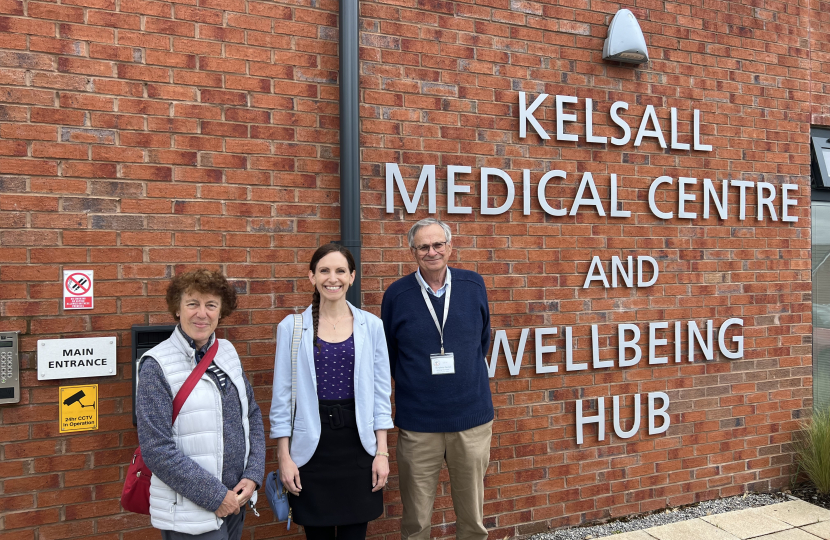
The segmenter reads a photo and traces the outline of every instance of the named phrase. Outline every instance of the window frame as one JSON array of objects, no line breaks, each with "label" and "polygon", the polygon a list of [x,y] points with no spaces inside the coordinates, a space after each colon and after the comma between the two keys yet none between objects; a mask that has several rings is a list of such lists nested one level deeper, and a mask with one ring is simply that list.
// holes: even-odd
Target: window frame
[{"label": "window frame", "polygon": [[[822,150],[830,151],[830,128],[811,127],[811,132],[810,136],[811,142],[812,174],[813,180],[811,183],[813,188],[830,190],[830,171],[827,163],[823,156]],[[830,199],[819,199],[814,196],[813,200],[830,200]]]}]

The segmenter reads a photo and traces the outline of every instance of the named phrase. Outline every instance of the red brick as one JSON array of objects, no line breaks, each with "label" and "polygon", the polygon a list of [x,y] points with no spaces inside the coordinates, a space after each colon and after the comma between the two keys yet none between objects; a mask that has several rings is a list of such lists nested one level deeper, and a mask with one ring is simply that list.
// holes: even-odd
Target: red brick
[{"label": "red brick", "polygon": [[167,19],[160,19],[148,17],[145,21],[145,31],[155,34],[169,34],[188,37],[195,37],[195,25]]},{"label": "red brick", "polygon": [[85,245],[89,246],[116,245],[116,233],[112,232],[90,231],[64,231],[62,234],[63,245]]},{"label": "red brick", "polygon": [[[83,538],[92,536],[94,532],[93,521],[86,521],[84,522],[76,522],[61,524],[50,526],[39,527],[39,537],[45,540],[60,540],[79,537]],[[91,496],[90,492],[87,496]]]},{"label": "red brick", "polygon": [[23,478],[8,479],[4,481],[4,485],[5,493],[36,492],[40,490],[59,488],[59,477],[56,473],[51,475],[28,475]]},{"label": "red brick", "polygon": [[88,21],[91,25],[130,29],[136,30],[140,29],[140,17],[136,16],[109,12],[89,10]]},{"label": "red brick", "polygon": [[36,142],[32,144],[32,157],[39,157],[82,160],[88,158],[89,152],[88,147],[81,145]]},{"label": "red brick", "polygon": [[86,60],[74,58],[61,57],[58,61],[58,72],[75,73],[105,77],[109,77],[113,75],[113,63],[94,60]]},{"label": "red brick", "polygon": [[22,1],[17,0],[4,0],[0,5],[0,13],[8,14],[13,15],[22,15],[24,14]]},{"label": "red brick", "polygon": [[31,118],[33,122],[58,124],[83,125],[84,117],[84,113],[81,111],[54,109],[36,108],[32,108],[31,113]]},{"label": "red brick", "polygon": [[103,111],[110,111],[114,110],[114,100],[110,98],[80,94],[72,94],[62,93],[60,97],[61,107],[98,110]]},{"label": "red brick", "polygon": [[33,495],[22,495],[20,496],[16,496],[0,498],[0,510],[6,512],[31,508],[34,506]]},{"label": "red brick", "polygon": [[165,82],[170,82],[170,75],[168,70],[163,68],[144,67],[131,65],[124,65],[122,64],[117,66],[118,78],[133,79],[144,81]]},{"label": "red brick", "polygon": [[22,197],[10,195],[6,195],[0,203],[0,210],[14,210],[21,211],[25,210],[46,211],[57,211],[58,207],[58,199],[53,197],[37,196],[24,196]]},{"label": "red brick", "polygon": [[60,517],[59,510],[56,508],[52,509],[36,510],[31,510],[27,512],[23,512],[7,514],[4,519],[5,528],[9,530],[17,528],[53,523],[57,522]]},{"label": "red brick", "polygon": [[172,5],[163,2],[142,0],[125,0],[121,6],[121,10],[125,12],[139,13],[145,15],[150,15],[160,17],[172,17]]},{"label": "red brick", "polygon": [[145,148],[149,147],[164,148],[170,147],[171,143],[170,136],[165,134],[137,133],[127,132],[121,134],[121,144],[128,146],[132,146]]},{"label": "red brick", "polygon": [[0,17],[0,32],[7,32],[19,34],[29,34],[45,36],[55,36],[55,24],[53,23],[31,19],[7,17]]},{"label": "red brick", "polygon": [[92,27],[81,25],[61,24],[59,29],[60,37],[76,39],[93,42],[114,43],[114,31],[108,28]]}]

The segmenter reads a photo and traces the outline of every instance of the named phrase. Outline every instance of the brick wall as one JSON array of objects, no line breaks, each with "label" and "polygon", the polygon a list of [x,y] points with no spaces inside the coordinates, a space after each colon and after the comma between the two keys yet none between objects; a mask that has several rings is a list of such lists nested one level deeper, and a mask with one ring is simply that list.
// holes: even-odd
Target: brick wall
[{"label": "brick wall", "polygon": [[[590,324],[598,324],[602,359],[616,358],[616,327],[621,322],[636,322],[645,335],[650,322],[744,318],[745,359],[648,366],[642,361],[638,368],[564,372],[561,340],[551,340],[561,351],[549,356],[560,372],[536,375],[529,352],[519,376],[510,377],[503,356],[493,386],[497,405],[493,457],[486,483],[486,514],[497,538],[738,494],[748,490],[773,490],[788,484],[793,467],[787,442],[811,404],[809,172],[809,122],[826,123],[826,73],[815,72],[827,57],[827,4],[812,4],[822,15],[792,4],[681,3],[663,2],[632,7],[649,42],[651,59],[646,69],[602,62],[601,52],[609,20],[621,5],[610,3],[501,1],[468,3],[425,0],[417,3],[364,2],[362,7],[363,173],[374,198],[364,197],[367,233],[364,261],[376,261],[364,282],[368,303],[377,304],[385,287],[411,266],[401,243],[393,240],[411,221],[398,197],[394,215],[384,212],[385,162],[398,163],[412,193],[423,164],[437,165],[439,209],[446,209],[446,166],[467,165],[473,170],[460,181],[473,189],[457,201],[473,208],[473,216],[444,215],[457,223],[457,264],[482,272],[490,289],[494,329],[506,328],[515,355],[521,328],[573,326],[578,359],[590,362]],[[660,175],[759,181],[799,184],[798,223],[740,221],[733,206],[729,219],[658,220],[647,210],[647,187]],[[711,153],[662,150],[653,140],[637,148],[585,143],[583,99],[594,99],[595,134],[620,137],[618,128],[605,119],[614,100],[629,102],[629,123],[636,126],[647,104],[654,105],[666,131],[670,106],[679,109],[686,143],[690,141],[691,108],[702,110],[704,140],[715,147]],[[631,394],[664,391],[670,396],[671,427],[665,436],[638,435],[626,440],[610,435],[600,443],[592,426],[582,446],[575,444],[575,400],[604,396],[607,410],[612,394],[624,395],[631,419]],[[564,218],[547,216],[534,200],[530,216],[522,215],[522,169],[530,169],[533,198],[540,176],[555,168],[569,173],[548,190],[548,198],[570,205],[583,172],[592,172],[606,203],[611,172],[627,186],[619,195],[631,219],[600,217],[592,210]],[[592,256],[608,261],[612,256],[651,255],[661,264],[659,283],[649,289],[582,289]],[[519,138],[518,91],[528,92],[528,104],[540,93],[577,96],[579,143],[556,141],[553,96],[535,115],[553,139],[544,142],[530,127],[528,138]],[[478,216],[480,168],[497,167],[511,174],[517,193],[512,210],[500,216]],[[453,522],[446,483],[441,492],[445,514],[437,523]],[[492,207],[505,200],[503,186],[493,198]],[[450,525],[437,534],[452,534]]]},{"label": "brick wall", "polygon": [[[809,123],[827,124],[828,3],[655,2],[634,7],[650,47],[651,63],[637,69],[600,60],[607,24],[620,5],[601,2],[441,1],[362,2],[361,6],[361,78],[364,304],[377,313],[384,287],[413,268],[401,237],[413,220],[428,214],[385,213],[385,162],[397,163],[412,187],[423,164],[437,164],[439,209],[446,209],[446,164],[502,168],[520,185],[521,169],[531,169],[534,189],[542,173],[556,168],[568,171],[567,180],[549,188],[549,198],[568,205],[583,171],[593,172],[606,201],[608,173],[621,175],[627,220],[602,219],[590,210],[565,219],[546,216],[535,202],[530,216],[521,214],[520,193],[512,211],[499,217],[446,215],[457,235],[455,264],[480,271],[489,286],[494,329],[507,329],[513,350],[522,327],[573,326],[577,359],[590,359],[589,325],[598,323],[603,359],[615,356],[617,322],[638,322],[744,318],[745,359],[565,373],[559,354],[547,357],[561,372],[537,376],[529,366],[510,377],[502,358],[492,385],[497,412],[486,496],[487,523],[495,539],[787,484],[792,470],[790,435],[810,407]],[[62,3],[0,0],[0,329],[21,331],[23,395],[20,404],[0,406],[0,522],[4,539],[99,538],[153,538],[147,518],[122,512],[118,502],[126,466],[137,441],[131,422],[130,325],[170,323],[161,299],[169,276],[187,267],[221,268],[243,293],[238,311],[219,328],[237,347],[264,411],[269,407],[274,325],[311,299],[304,269],[316,245],[339,237],[338,174],[337,2],[211,0],[177,3],[137,0],[69,0]],[[629,117],[638,119],[648,103],[656,106],[666,127],[668,107],[678,107],[686,135],[692,107],[704,111],[703,135],[714,152],[663,151],[651,140],[636,148],[518,138],[518,91],[593,97],[599,118],[616,99],[630,102]],[[797,223],[727,219],[658,221],[644,202],[651,179],[663,175],[799,184]],[[100,384],[100,430],[72,435],[58,434],[57,383],[36,380],[36,339],[117,335],[120,373],[114,378],[62,381]],[[575,445],[574,400],[661,391],[671,396],[671,427],[665,435],[598,439],[588,427],[585,445]],[[660,281],[648,290],[580,288],[593,256],[652,255],[661,263]],[[94,311],[63,312],[60,307],[62,269],[93,269],[96,277]],[[445,471],[436,504],[432,537],[452,537],[454,519]],[[369,533],[397,538],[401,506],[393,475],[384,518],[373,523]],[[288,534],[266,510],[259,519],[249,514],[245,538],[266,538]],[[464,180],[473,190],[459,202],[478,207],[477,180]],[[548,131],[555,131],[552,106],[536,114]],[[617,135],[606,121],[596,133]],[[503,200],[503,192],[491,186],[493,200]]]}]

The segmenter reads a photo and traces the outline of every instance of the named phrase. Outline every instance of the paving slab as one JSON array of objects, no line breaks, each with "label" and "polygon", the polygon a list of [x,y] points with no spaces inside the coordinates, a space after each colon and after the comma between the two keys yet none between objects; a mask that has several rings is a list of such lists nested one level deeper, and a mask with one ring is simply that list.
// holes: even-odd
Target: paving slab
[{"label": "paving slab", "polygon": [[743,540],[749,539],[782,531],[792,528],[792,525],[759,512],[758,508],[747,509],[708,516],[699,518]]},{"label": "paving slab", "polygon": [[830,521],[823,521],[818,523],[813,524],[802,527],[802,531],[803,530],[820,538],[824,540],[830,540]]},{"label": "paving slab", "polygon": [[655,540],[655,538],[647,533],[645,530],[637,530],[639,531],[634,531],[602,537],[602,539],[597,540],[605,540],[603,539],[612,540]]},{"label": "paving slab", "polygon": [[814,523],[830,520],[830,511],[815,505],[799,500],[763,506],[756,510],[765,515],[792,525],[796,527],[800,527]]},{"label": "paving slab", "polygon": [[698,518],[690,520],[679,522],[647,529],[647,533],[658,540],[740,540],[738,537],[725,531]]},{"label": "paving slab", "polygon": [[795,528],[759,537],[758,540],[819,540],[819,537],[815,536],[800,529]]}]

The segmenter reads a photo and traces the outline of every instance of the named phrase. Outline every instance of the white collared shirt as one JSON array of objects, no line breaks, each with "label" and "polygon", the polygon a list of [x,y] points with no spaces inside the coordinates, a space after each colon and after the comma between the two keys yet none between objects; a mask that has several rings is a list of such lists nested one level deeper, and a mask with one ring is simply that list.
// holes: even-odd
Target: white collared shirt
[{"label": "white collared shirt", "polygon": [[[437,292],[434,292],[428,284],[426,288],[429,293],[430,294],[435,297],[438,298],[442,297],[445,293],[448,285],[451,281],[450,270],[447,266],[447,270],[444,283],[438,290]],[[419,281],[426,282],[421,273],[419,267],[416,271]]]}]

